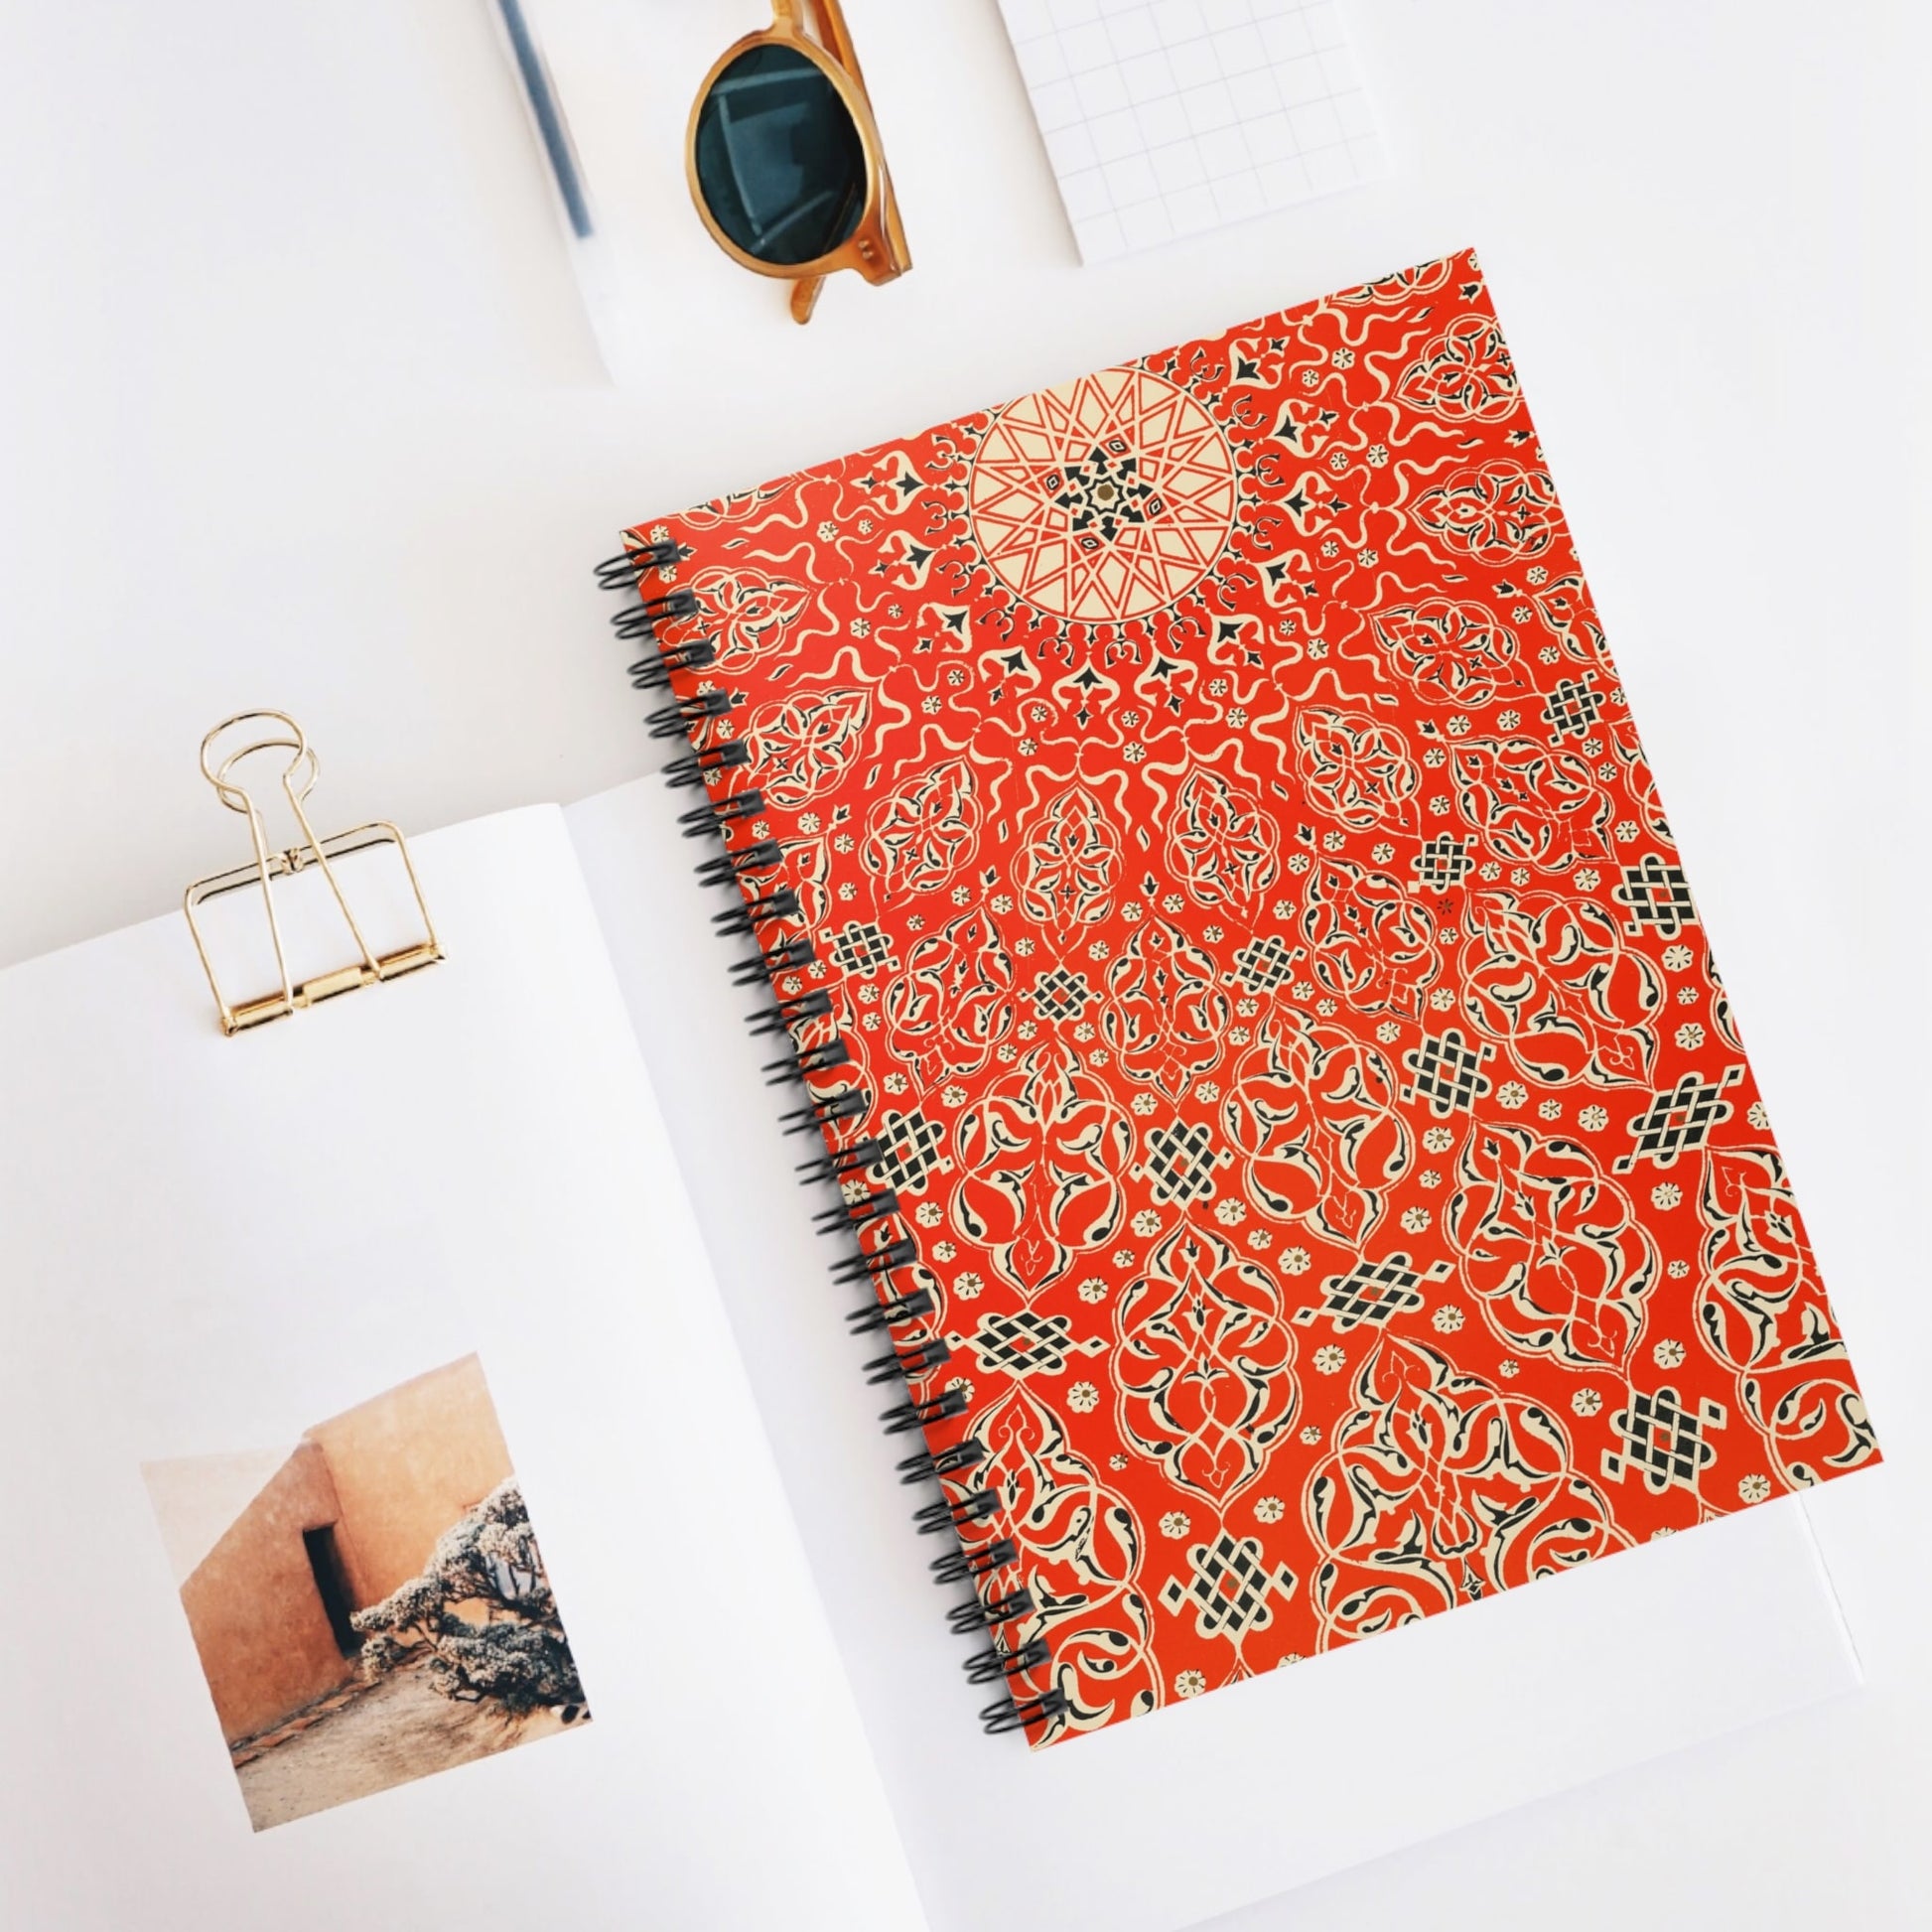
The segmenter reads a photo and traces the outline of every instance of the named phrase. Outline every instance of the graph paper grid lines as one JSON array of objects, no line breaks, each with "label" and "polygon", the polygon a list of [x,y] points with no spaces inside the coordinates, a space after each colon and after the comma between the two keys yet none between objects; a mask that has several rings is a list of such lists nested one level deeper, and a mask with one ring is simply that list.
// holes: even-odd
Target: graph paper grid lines
[{"label": "graph paper grid lines", "polygon": [[1386,152],[1335,0],[1000,0],[1005,19],[1083,261],[1094,263],[1237,221],[1387,174]]}]

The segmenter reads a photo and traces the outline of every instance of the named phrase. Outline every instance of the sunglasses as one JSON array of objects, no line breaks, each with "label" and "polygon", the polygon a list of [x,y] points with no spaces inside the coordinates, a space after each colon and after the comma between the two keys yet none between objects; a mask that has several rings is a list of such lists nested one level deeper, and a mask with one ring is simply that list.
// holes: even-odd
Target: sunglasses
[{"label": "sunglasses", "polygon": [[[773,0],[773,25],[733,45],[710,69],[693,108],[687,136],[687,174],[700,216],[725,253],[756,272],[791,280],[790,311],[797,324],[809,321],[825,276],[850,267],[874,284],[892,281],[912,265],[864,81],[837,0]],[[807,9],[817,17],[819,37],[807,33]]]}]

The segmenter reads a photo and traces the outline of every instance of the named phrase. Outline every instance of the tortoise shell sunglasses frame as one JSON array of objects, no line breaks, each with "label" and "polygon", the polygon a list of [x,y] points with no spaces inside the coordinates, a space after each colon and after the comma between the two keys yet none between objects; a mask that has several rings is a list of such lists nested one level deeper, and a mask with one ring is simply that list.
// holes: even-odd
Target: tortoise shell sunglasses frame
[{"label": "tortoise shell sunglasses frame", "polygon": [[[870,100],[838,0],[772,0],[773,18],[770,28],[745,37],[724,52],[705,76],[688,119],[686,146],[687,178],[693,200],[708,231],[727,255],[757,273],[791,280],[790,313],[799,325],[810,320],[826,276],[849,267],[875,285],[895,280],[912,265]],[[763,49],[793,58],[784,65],[796,72],[796,57],[808,62],[830,86],[849,119],[865,161],[864,199],[855,221],[834,246],[810,259],[793,263],[759,258],[727,233],[707,199],[700,173],[700,129],[719,83],[739,62]],[[811,15],[816,15],[818,35],[808,29]]]}]

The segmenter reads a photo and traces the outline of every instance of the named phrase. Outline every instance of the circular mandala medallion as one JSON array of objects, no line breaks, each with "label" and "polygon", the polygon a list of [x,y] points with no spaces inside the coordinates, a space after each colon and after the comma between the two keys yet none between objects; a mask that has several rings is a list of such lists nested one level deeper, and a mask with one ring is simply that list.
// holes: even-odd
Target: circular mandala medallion
[{"label": "circular mandala medallion", "polygon": [[1132,367],[1109,369],[1018,400],[994,417],[970,473],[969,504],[975,540],[995,575],[1021,598],[1048,615],[1083,621],[1120,621],[1172,605],[1211,570],[1230,533],[1238,496],[1234,457],[1220,429],[1189,393],[1163,377]]}]

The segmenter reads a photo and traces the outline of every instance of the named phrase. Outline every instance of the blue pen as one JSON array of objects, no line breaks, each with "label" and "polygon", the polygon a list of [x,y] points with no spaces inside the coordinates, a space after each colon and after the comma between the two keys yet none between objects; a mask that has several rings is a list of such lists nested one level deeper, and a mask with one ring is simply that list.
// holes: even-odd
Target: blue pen
[{"label": "blue pen", "polygon": [[595,230],[581,169],[541,52],[519,0],[495,0],[508,45],[537,133],[548,160],[571,231],[578,239],[589,240]]}]

